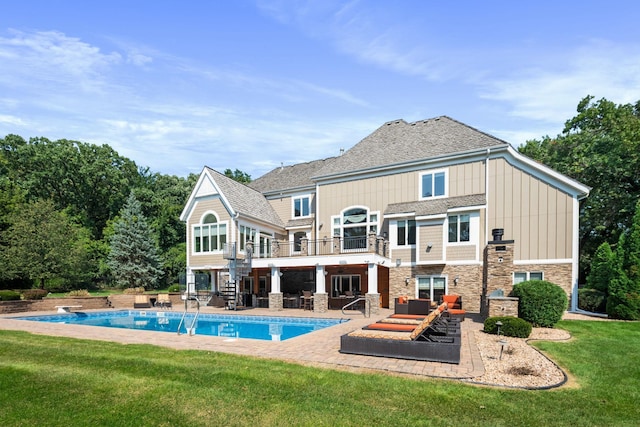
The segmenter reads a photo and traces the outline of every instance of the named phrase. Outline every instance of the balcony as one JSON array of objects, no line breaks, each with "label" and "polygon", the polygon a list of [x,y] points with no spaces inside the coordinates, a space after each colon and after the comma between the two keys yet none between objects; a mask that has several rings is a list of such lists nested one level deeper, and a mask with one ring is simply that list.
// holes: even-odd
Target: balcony
[{"label": "balcony", "polygon": [[324,256],[339,255],[359,253],[371,253],[383,256],[388,256],[388,242],[381,237],[372,234],[368,236],[345,238],[336,237],[317,240],[302,239],[296,242],[284,241],[272,241],[270,251],[254,251],[253,258],[282,258],[316,256]]}]

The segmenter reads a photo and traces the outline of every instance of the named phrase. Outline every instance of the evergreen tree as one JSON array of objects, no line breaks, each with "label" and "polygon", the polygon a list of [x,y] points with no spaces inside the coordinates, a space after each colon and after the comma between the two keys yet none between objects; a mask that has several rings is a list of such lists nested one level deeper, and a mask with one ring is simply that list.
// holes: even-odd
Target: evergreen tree
[{"label": "evergreen tree", "polygon": [[590,289],[594,289],[605,293],[606,294],[608,290],[609,284],[615,276],[616,272],[616,257],[610,246],[606,241],[599,246],[594,255],[591,269],[586,282],[586,287]]},{"label": "evergreen tree", "polygon": [[637,202],[633,222],[629,230],[621,235],[616,252],[616,271],[614,279],[611,282],[609,288],[609,297],[607,301],[607,312],[610,317],[615,318],[629,320],[640,320],[640,201]]},{"label": "evergreen tree", "polygon": [[161,264],[156,245],[153,239],[153,232],[148,225],[142,212],[141,205],[132,193],[121,211],[120,217],[114,224],[113,234],[110,240],[110,251],[107,262],[118,285],[123,288],[130,287],[154,288],[163,272],[159,268]]}]

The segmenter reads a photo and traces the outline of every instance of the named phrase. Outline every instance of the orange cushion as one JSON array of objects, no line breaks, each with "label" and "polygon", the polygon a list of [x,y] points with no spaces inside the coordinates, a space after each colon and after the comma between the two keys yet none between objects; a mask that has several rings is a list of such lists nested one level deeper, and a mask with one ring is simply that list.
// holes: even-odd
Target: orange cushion
[{"label": "orange cushion", "polygon": [[401,304],[406,304],[408,301],[408,297],[402,296],[401,295],[398,299],[398,303]]},{"label": "orange cushion", "polygon": [[384,330],[403,331],[410,332],[417,328],[415,324],[408,325],[408,324],[381,323],[375,323],[367,326],[366,325],[366,329],[375,329]]},{"label": "orange cushion", "polygon": [[442,300],[443,298],[443,302],[446,302],[450,304],[455,304],[458,299],[458,295],[443,295]]}]

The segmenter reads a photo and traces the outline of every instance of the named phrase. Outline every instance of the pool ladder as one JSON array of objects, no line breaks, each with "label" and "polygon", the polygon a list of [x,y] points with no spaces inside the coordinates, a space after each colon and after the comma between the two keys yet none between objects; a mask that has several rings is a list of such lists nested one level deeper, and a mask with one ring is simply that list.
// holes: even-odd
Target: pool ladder
[{"label": "pool ladder", "polygon": [[[195,327],[200,311],[200,302],[197,297],[189,298],[185,299],[185,309],[183,313],[182,317],[177,330],[177,334],[181,336],[181,328],[183,324],[185,324],[186,332],[190,335],[194,335]],[[185,322],[186,316],[188,313],[188,300],[195,300],[197,309],[190,327],[187,327]]]}]

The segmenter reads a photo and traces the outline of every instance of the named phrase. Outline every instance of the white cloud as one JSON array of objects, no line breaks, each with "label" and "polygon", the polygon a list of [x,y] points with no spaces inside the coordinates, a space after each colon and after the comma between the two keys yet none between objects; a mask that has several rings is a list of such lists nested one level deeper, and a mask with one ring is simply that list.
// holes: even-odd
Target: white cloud
[{"label": "white cloud", "polygon": [[53,82],[69,86],[80,87],[86,91],[93,92],[99,90],[103,83],[103,71],[113,65],[120,63],[122,58],[118,52],[102,53],[99,48],[57,31],[24,32],[11,30],[8,37],[0,37],[0,56],[7,66],[3,69],[3,75],[0,80],[8,84],[17,84],[27,87],[36,83],[39,87],[44,82]]},{"label": "white cloud", "polygon": [[558,64],[551,64],[547,67],[514,72],[511,76],[501,80],[489,81],[482,90],[481,98],[507,102],[512,116],[553,123],[566,120],[573,116],[578,102],[587,95],[594,95],[596,99],[604,98],[617,103],[630,103],[640,99],[640,46],[614,46],[605,42],[593,42],[568,55],[565,62]]}]

